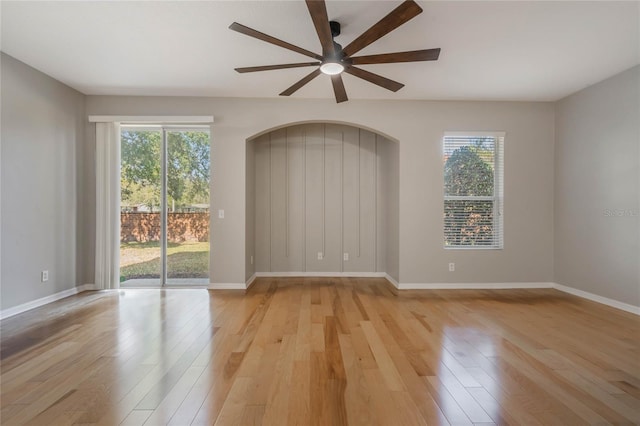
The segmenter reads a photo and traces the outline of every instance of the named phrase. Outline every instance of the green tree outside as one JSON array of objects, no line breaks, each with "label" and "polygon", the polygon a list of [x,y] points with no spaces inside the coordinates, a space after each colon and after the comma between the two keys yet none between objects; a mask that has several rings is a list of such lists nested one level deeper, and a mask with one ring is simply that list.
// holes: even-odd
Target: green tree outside
[{"label": "green tree outside", "polygon": [[[167,188],[168,202],[172,210],[179,211],[194,204],[209,204],[210,161],[209,138],[208,133],[195,131],[179,132],[168,132]],[[161,173],[161,133],[157,131],[136,131],[123,131],[121,137],[121,195],[123,204],[131,206],[142,204],[148,207],[150,211],[160,211]]]}]

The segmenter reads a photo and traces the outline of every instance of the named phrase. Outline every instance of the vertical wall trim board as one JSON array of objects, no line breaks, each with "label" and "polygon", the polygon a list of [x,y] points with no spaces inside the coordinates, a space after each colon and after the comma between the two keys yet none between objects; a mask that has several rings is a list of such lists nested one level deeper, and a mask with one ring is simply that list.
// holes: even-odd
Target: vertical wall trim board
[{"label": "vertical wall trim board", "polygon": [[289,258],[289,225],[290,227],[289,218],[289,140],[288,127],[285,130],[285,194],[285,257]]},{"label": "vertical wall trim board", "polygon": [[344,156],[345,134],[344,130],[340,132],[341,138],[341,145],[340,149],[342,154],[340,158],[340,171],[341,175],[340,184],[341,196],[340,200],[341,204],[341,220],[340,227],[341,225],[340,233],[341,237],[340,268],[341,272],[344,272],[345,268],[344,255],[344,194],[344,169],[345,163]]},{"label": "vertical wall trim board", "polygon": [[306,232],[307,226],[307,193],[306,189],[307,175],[307,133],[305,130],[302,137],[303,149],[303,216],[303,265],[305,272],[307,269],[307,246],[306,242],[307,238]]},{"label": "vertical wall trim board", "polygon": [[374,159],[375,163],[374,172],[374,220],[376,225],[374,229],[374,270],[378,272],[378,226],[379,228],[378,219],[378,193],[379,189],[378,174],[378,136],[376,133],[374,136]]},{"label": "vertical wall trim board", "polygon": [[357,221],[357,257],[360,258],[361,256],[361,148],[361,136],[362,130],[358,128],[358,156],[357,160],[358,164],[357,173],[357,203],[358,208]]},{"label": "vertical wall trim board", "polygon": [[323,125],[322,156],[322,249],[323,261],[324,259],[326,250],[325,246],[326,232],[326,165],[325,161],[326,153],[326,125]]},{"label": "vertical wall trim board", "polygon": [[269,134],[269,271],[272,271],[272,252],[271,248],[272,232],[272,219],[273,215],[272,208],[272,153],[272,147],[271,134]]},{"label": "vertical wall trim board", "polygon": [[341,271],[344,272],[345,266],[344,257],[345,249],[344,226],[344,210],[345,212],[344,206],[345,202],[344,195],[344,177],[345,159],[344,161],[345,155],[344,150],[345,146],[344,141],[344,133],[343,136],[343,142],[341,148],[341,157],[342,161],[341,174],[341,183],[342,181],[341,190],[341,198],[342,202],[341,217],[342,239],[341,237],[341,254],[342,258]]}]

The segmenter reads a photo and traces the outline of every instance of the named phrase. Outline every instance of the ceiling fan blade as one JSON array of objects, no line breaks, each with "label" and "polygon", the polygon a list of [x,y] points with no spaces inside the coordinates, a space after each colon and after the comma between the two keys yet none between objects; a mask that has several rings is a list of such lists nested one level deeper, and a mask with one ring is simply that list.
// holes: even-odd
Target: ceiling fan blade
[{"label": "ceiling fan blade", "polygon": [[379,54],[364,56],[350,58],[353,65],[371,64],[398,63],[403,62],[433,61],[438,59],[440,52],[440,47],[435,49],[417,50],[415,51],[399,52],[384,54]]},{"label": "ceiling fan blade", "polygon": [[293,68],[312,66],[318,66],[322,63],[318,62],[307,62],[303,63],[298,63],[284,64],[274,65],[260,66],[248,67],[234,68],[239,73],[245,73],[263,71],[275,70]]},{"label": "ceiling fan blade", "polygon": [[307,5],[307,9],[309,9],[309,14],[318,34],[318,37],[322,46],[322,54],[325,56],[335,56],[335,48],[333,45],[333,38],[331,35],[331,28],[329,25],[329,17],[327,14],[327,6],[323,0],[306,0]]},{"label": "ceiling fan blade", "polygon": [[319,60],[323,60],[322,56],[314,53],[302,48],[281,40],[235,22],[228,27],[232,30],[258,39],[275,45],[301,54]]},{"label": "ceiling fan blade", "polygon": [[318,68],[287,89],[278,95],[283,96],[289,96],[305,85],[319,75],[322,72]]},{"label": "ceiling fan blade", "polygon": [[346,56],[351,56],[408,21],[422,12],[422,9],[412,0],[406,0],[395,9],[387,15],[344,48],[343,51]]},{"label": "ceiling fan blade", "polygon": [[338,75],[332,75],[331,78],[332,83],[337,104],[342,102],[348,101],[348,99],[343,81],[341,75],[337,74]]},{"label": "ceiling fan blade", "polygon": [[357,67],[349,66],[345,68],[345,72],[365,80],[394,92],[396,92],[402,88],[404,84],[397,82]]}]

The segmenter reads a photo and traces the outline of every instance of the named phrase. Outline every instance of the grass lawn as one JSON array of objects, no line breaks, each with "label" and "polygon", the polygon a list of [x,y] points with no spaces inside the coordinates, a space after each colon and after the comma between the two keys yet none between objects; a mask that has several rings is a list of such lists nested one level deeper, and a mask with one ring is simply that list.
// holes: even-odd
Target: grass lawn
[{"label": "grass lawn", "polygon": [[[167,272],[168,278],[209,278],[209,242],[193,242],[173,243],[169,242],[168,246],[167,261]],[[160,242],[154,242],[141,242],[121,243],[120,250],[120,282],[136,278],[159,278],[161,266],[160,257]]]}]

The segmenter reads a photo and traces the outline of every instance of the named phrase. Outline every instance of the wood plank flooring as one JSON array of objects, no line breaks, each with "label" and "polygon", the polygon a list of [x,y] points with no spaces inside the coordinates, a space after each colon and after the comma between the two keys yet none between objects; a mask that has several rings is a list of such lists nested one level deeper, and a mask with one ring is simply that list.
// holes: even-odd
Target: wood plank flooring
[{"label": "wood plank flooring", "polygon": [[209,292],[205,290],[131,290],[87,292],[5,320],[1,322],[0,411],[2,425],[420,425],[522,424],[527,425],[640,424],[640,317],[552,290],[442,291],[413,291],[396,294],[384,279],[260,278],[248,292]]}]

